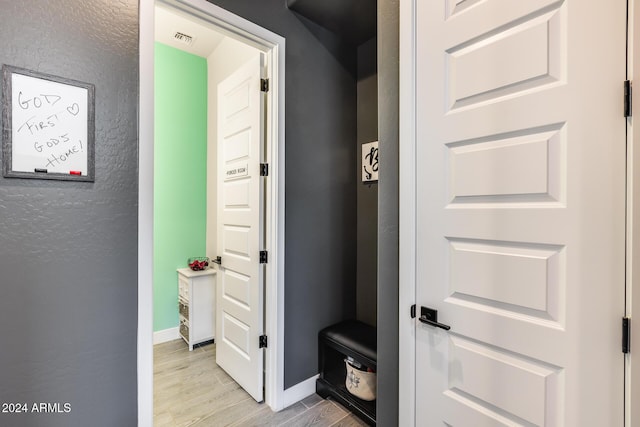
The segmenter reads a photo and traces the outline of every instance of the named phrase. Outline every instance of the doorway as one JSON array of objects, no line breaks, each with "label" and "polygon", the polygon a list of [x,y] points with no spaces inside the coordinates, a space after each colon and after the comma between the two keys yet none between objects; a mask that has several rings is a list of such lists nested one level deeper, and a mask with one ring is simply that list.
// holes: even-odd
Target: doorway
[{"label": "doorway", "polygon": [[[265,402],[275,411],[284,408],[283,391],[283,352],[282,335],[284,314],[283,309],[283,261],[280,255],[283,251],[284,202],[281,196],[284,191],[284,39],[270,32],[209,3],[196,1],[173,1],[169,0],[156,3],[211,27],[228,37],[251,46],[264,54],[266,61],[266,71],[270,78],[269,93],[265,101],[266,111],[266,139],[264,159],[269,164],[269,176],[265,183],[265,211],[266,222],[263,247],[269,253],[269,263],[264,266],[264,277],[267,284],[264,297],[265,317],[264,331],[269,340],[269,347],[265,349]],[[139,250],[141,254],[153,252],[153,113],[154,109],[153,82],[148,76],[153,75],[154,53],[154,5],[140,4],[140,76],[140,117]],[[153,317],[152,300],[153,266],[150,257],[140,257],[139,264],[139,326],[138,349],[139,419],[140,425],[152,425],[153,362],[152,321]]]}]

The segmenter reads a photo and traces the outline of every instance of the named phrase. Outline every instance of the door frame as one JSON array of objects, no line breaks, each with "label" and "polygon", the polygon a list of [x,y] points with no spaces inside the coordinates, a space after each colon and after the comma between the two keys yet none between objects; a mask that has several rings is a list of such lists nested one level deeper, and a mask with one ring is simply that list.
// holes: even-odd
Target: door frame
[{"label": "door frame", "polygon": [[[399,302],[399,383],[407,385],[399,389],[399,426],[416,426],[415,412],[416,406],[416,361],[415,357],[416,321],[409,316],[409,307],[416,303],[416,182],[417,176],[416,155],[416,78],[416,5],[418,0],[399,0],[399,118]],[[640,256],[633,256],[640,251],[640,193],[636,193],[635,187],[640,187],[640,149],[633,149],[640,146],[640,132],[633,132],[633,120],[627,119],[627,204],[626,235],[627,239],[626,286],[626,317],[633,317],[633,313],[640,312],[640,273],[632,274],[636,271],[640,272]],[[625,427],[631,427],[640,416],[640,408],[630,404],[640,396],[640,347],[633,343],[640,342],[640,324],[631,328],[632,351],[625,356]],[[634,43],[634,36],[640,29],[640,0],[628,0],[628,79],[637,81],[640,88],[640,43]],[[640,95],[632,98],[634,112],[640,116]]]},{"label": "door frame", "polygon": [[[636,196],[640,182],[640,150],[634,147],[640,147],[640,132],[634,132],[633,117],[627,119],[627,265],[626,277],[627,281],[626,300],[626,316],[633,318],[633,313],[640,313],[640,256],[635,255],[640,253],[640,196]],[[632,427],[640,417],[640,408],[631,402],[637,402],[640,395],[640,348],[636,343],[640,343],[640,327],[637,323],[631,327],[631,352],[625,356],[625,427]],[[640,82],[640,43],[634,41],[640,29],[640,0],[628,0],[628,18],[627,35],[628,39],[627,56],[627,78],[635,82]],[[636,116],[640,115],[640,99],[636,91],[636,96],[632,98],[632,110]]]},{"label": "door frame", "polygon": [[[204,20],[216,26],[219,31],[256,48],[267,55],[267,73],[270,79],[270,87],[267,99],[266,138],[266,160],[269,164],[269,178],[266,183],[265,201],[266,229],[265,250],[269,251],[269,262],[265,268],[265,332],[269,337],[269,345],[265,350],[265,403],[275,411],[285,408],[284,371],[284,265],[285,108],[285,38],[204,0],[158,0],[158,2]],[[138,238],[138,321],[137,347],[138,425],[144,427],[153,425],[153,255],[153,223],[154,131],[154,16],[155,1],[139,1],[139,79],[139,141]]]},{"label": "door frame", "polygon": [[416,288],[416,180],[417,176],[416,161],[416,86],[416,4],[418,0],[400,0],[399,5],[399,323],[399,366],[398,376],[399,384],[405,384],[405,387],[399,387],[399,425],[411,427],[416,425],[415,415],[416,403],[416,362],[415,358],[416,342],[416,320],[409,315],[409,307],[415,304]]}]

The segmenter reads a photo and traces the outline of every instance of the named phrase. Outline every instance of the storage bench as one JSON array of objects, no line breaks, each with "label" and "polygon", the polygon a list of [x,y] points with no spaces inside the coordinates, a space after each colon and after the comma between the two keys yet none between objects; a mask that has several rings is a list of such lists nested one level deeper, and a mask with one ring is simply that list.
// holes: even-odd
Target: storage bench
[{"label": "storage bench", "polygon": [[328,327],[320,331],[318,335],[319,361],[319,377],[316,383],[316,391],[321,397],[326,398],[330,396],[342,404],[370,425],[376,425],[376,401],[367,401],[360,399],[349,392],[345,386],[346,374],[345,358],[349,357],[364,367],[368,367],[377,373],[377,362],[376,351],[377,347],[376,328],[355,320],[349,320]]}]

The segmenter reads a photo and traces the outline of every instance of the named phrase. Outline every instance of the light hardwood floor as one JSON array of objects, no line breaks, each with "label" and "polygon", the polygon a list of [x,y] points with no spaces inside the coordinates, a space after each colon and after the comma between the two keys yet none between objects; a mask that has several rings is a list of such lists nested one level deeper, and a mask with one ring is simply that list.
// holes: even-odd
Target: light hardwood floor
[{"label": "light hardwood floor", "polygon": [[339,404],[333,401],[323,399],[315,394],[277,413],[272,411],[267,405],[257,403],[219,367],[215,363],[215,344],[204,345],[189,352],[186,343],[180,339],[154,346],[154,427],[184,427],[188,426],[201,427],[238,426],[277,426],[298,427],[303,426],[326,427],[351,427],[366,426],[366,424]]}]

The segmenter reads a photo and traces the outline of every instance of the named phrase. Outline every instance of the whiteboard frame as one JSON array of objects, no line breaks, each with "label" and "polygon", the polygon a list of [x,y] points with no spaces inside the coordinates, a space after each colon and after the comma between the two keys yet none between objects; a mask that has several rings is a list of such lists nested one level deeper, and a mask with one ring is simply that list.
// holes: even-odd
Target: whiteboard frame
[{"label": "whiteboard frame", "polygon": [[[92,84],[8,65],[4,64],[2,68],[2,89],[3,93],[2,110],[2,154],[3,176],[7,178],[23,178],[91,182],[95,182],[95,86]],[[65,85],[81,88],[87,90],[87,168],[87,175],[75,175],[60,173],[42,173],[19,171],[13,171],[12,152],[12,120],[13,116],[12,105],[12,74],[19,74],[30,77],[49,81]]]}]

